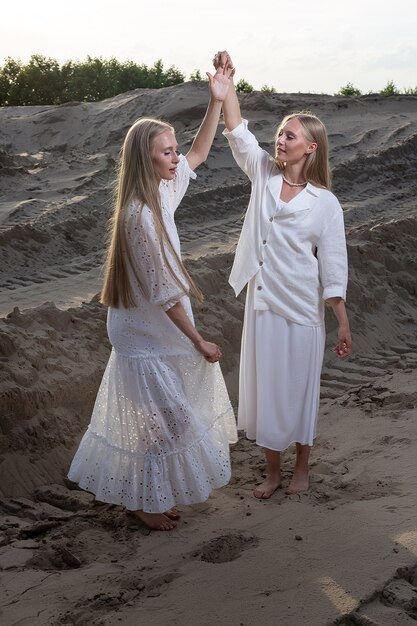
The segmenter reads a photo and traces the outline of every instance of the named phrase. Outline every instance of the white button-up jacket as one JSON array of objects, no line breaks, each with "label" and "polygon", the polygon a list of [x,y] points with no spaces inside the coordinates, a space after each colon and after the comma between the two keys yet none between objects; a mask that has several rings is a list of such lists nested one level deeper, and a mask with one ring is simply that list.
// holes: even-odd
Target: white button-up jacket
[{"label": "white button-up jacket", "polygon": [[269,309],[296,323],[311,326],[322,325],[324,318],[324,300],[333,297],[346,298],[347,274],[347,258],[343,216],[343,212],[337,199],[330,191],[308,184],[294,199],[287,203],[280,200],[282,174],[269,154],[260,147],[255,137],[247,128],[247,121],[243,120],[241,124],[232,131],[224,131],[236,161],[252,182],[252,190],[229,281],[237,296],[252,278],[254,283],[254,307],[258,310]]}]

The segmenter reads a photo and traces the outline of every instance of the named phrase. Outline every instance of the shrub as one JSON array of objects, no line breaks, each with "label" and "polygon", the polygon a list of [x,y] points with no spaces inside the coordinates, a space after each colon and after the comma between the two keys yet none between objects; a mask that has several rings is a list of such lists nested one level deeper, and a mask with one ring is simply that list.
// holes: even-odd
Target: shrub
[{"label": "shrub", "polygon": [[270,95],[276,93],[276,90],[274,86],[271,86],[263,85],[260,91],[263,93]]},{"label": "shrub", "polygon": [[197,69],[190,75],[189,80],[192,81],[202,81],[203,79],[203,78],[199,69]]},{"label": "shrub", "polygon": [[398,91],[393,81],[392,80],[387,82],[386,86],[380,91],[380,95],[387,96],[398,95]]},{"label": "shrub", "polygon": [[358,89],[354,87],[352,83],[348,83],[343,87],[341,87],[337,95],[348,96],[358,96],[362,95],[361,91]]},{"label": "shrub", "polygon": [[253,86],[244,79],[240,79],[236,85],[236,91],[239,92],[246,93],[250,93],[254,91]]}]

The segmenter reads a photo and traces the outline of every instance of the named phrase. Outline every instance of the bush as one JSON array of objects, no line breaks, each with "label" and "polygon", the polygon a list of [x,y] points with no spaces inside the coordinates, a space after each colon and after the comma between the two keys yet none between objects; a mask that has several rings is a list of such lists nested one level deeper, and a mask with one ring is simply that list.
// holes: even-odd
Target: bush
[{"label": "bush", "polygon": [[398,91],[393,81],[388,81],[385,87],[380,91],[380,95],[387,96],[398,95]]},{"label": "bush", "polygon": [[260,90],[262,93],[270,95],[276,93],[276,91],[275,87],[272,86],[270,87],[266,85],[263,85]]},{"label": "bush", "polygon": [[199,69],[197,69],[190,75],[189,80],[192,81],[200,81],[204,80]]},{"label": "bush", "polygon": [[417,95],[417,86],[413,88],[405,88],[404,90],[404,94],[409,95]]},{"label": "bush", "polygon": [[341,87],[337,95],[348,96],[358,96],[362,95],[361,91],[358,89],[354,87],[352,83],[347,83],[347,85],[343,87]]},{"label": "bush", "polygon": [[252,85],[248,83],[245,79],[240,79],[236,85],[236,90],[237,92],[250,93],[254,90]]}]

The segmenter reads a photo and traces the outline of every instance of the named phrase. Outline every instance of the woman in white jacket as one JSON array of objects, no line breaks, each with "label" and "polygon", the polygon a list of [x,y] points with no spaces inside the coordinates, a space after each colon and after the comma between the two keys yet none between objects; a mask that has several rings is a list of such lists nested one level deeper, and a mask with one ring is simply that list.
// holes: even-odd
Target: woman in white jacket
[{"label": "woman in white jacket", "polygon": [[[347,277],[347,258],[342,208],[330,189],[327,134],[323,123],[310,112],[295,113],[284,118],[276,133],[274,159],[262,149],[242,118],[235,88],[231,86],[223,106],[225,132],[235,159],[252,182],[252,192],[229,281],[237,294],[247,285],[247,293],[241,353],[238,424],[248,437],[264,448],[266,460],[266,479],[255,488],[254,496],[268,499],[281,484],[280,453],[292,444],[296,443],[296,462],[293,476],[286,493],[297,493],[307,490],[309,485],[309,454],[316,432],[320,387],[320,377],[325,343],[324,310],[326,302],[332,307],[339,324],[336,354],[343,359],[350,354],[352,342],[345,304]],[[219,52],[214,59],[214,66],[232,67],[230,56],[225,52]]]}]

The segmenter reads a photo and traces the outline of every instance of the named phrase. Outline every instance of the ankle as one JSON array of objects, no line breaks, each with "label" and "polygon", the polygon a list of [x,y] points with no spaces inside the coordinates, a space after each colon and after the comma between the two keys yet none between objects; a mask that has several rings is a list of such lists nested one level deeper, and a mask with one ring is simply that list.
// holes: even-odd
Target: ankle
[{"label": "ankle", "polygon": [[272,471],[267,470],[266,473],[266,479],[275,480],[280,480],[281,478],[281,472],[280,470],[276,470]]}]

